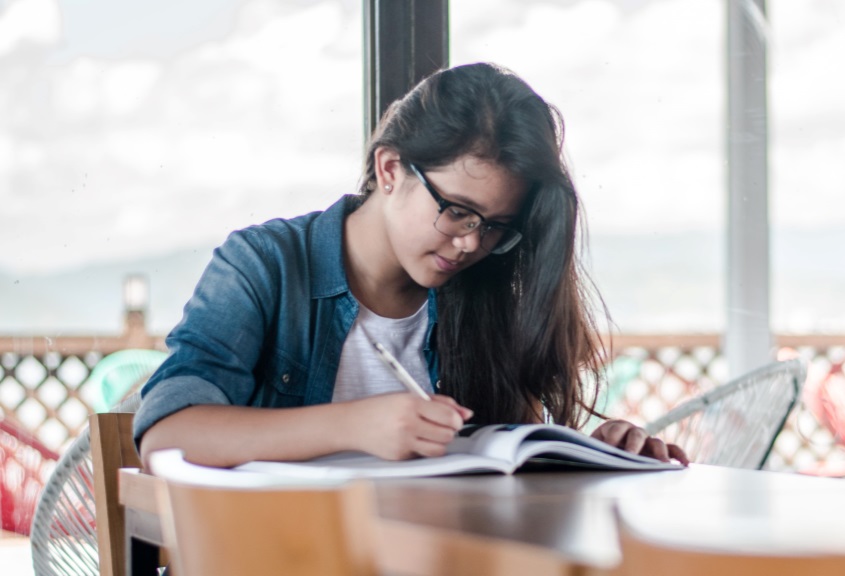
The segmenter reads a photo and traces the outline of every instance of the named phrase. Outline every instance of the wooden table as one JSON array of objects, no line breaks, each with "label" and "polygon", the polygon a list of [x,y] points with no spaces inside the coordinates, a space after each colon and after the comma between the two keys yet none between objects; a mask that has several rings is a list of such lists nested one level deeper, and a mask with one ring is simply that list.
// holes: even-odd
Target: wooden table
[{"label": "wooden table", "polygon": [[[749,471],[696,465],[682,471],[620,473],[598,472],[532,473],[509,476],[492,475],[375,481],[381,539],[380,564],[388,572],[402,574],[551,574],[560,575],[611,574],[621,560],[613,513],[615,505],[643,520],[643,528],[682,544],[706,542],[708,546],[727,551],[761,550],[777,553],[794,548],[845,554],[845,481],[778,473]],[[154,493],[157,478],[121,470],[120,502],[127,508],[127,533],[159,544]]]}]

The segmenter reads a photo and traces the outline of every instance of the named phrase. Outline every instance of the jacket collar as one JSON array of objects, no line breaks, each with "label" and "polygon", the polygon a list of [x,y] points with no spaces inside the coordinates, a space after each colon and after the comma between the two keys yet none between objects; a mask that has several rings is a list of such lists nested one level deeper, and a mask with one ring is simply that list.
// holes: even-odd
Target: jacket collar
[{"label": "jacket collar", "polygon": [[[344,265],[343,252],[343,228],[346,217],[363,203],[364,197],[356,195],[346,195],[315,218],[311,230],[311,236],[308,245],[308,257],[312,273],[311,298],[328,298],[349,292],[349,288]],[[428,296],[428,311],[430,323],[426,341],[430,341],[432,337],[432,330],[437,318],[437,291],[430,288]]]},{"label": "jacket collar", "polygon": [[343,248],[343,228],[346,217],[363,203],[364,197],[357,195],[346,195],[316,217],[313,223],[308,244],[308,255],[310,267],[312,271],[311,298],[324,298],[333,297],[349,291],[344,265]]}]

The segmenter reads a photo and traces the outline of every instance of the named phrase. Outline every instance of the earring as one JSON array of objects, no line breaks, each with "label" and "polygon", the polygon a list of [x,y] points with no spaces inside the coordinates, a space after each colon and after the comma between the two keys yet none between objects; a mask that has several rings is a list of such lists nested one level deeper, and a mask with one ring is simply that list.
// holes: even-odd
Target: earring
[{"label": "earring", "polygon": [[391,184],[387,184],[384,186],[385,192],[391,192],[393,187]]}]

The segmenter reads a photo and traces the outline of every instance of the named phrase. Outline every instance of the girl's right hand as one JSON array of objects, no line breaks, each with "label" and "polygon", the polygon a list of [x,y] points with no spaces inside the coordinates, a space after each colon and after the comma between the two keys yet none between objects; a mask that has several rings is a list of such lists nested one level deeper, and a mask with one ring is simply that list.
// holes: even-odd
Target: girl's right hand
[{"label": "girl's right hand", "polygon": [[472,415],[472,411],[459,405],[451,396],[435,395],[429,401],[405,392],[374,396],[349,402],[346,422],[348,426],[341,428],[349,431],[350,449],[360,450],[388,460],[399,460],[422,456],[440,456],[445,454],[447,444],[453,440],[455,434]]}]

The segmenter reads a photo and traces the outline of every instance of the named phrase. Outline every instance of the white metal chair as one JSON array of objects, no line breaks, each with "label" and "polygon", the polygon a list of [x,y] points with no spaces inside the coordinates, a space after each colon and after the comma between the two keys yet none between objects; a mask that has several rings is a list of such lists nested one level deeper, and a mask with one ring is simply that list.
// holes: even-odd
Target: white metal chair
[{"label": "white metal chair", "polygon": [[90,458],[90,438],[86,427],[60,458],[49,480],[44,487],[34,515],[31,534],[33,564],[36,576],[71,574],[83,576],[95,576],[99,574],[93,491],[93,471]]},{"label": "white metal chair", "polygon": [[[33,565],[35,576],[100,576],[100,571],[95,506],[94,483],[94,468],[91,454],[90,431],[87,426],[60,458],[40,496],[32,522],[31,539]],[[136,412],[140,402],[140,396],[135,392],[111,410],[115,412]]]},{"label": "white metal chair", "polygon": [[694,462],[739,468],[760,469],[764,466],[777,437],[799,397],[806,375],[806,367],[797,359],[769,364],[715,388],[676,407],[660,418],[646,425],[646,431],[666,441],[679,445]]}]

